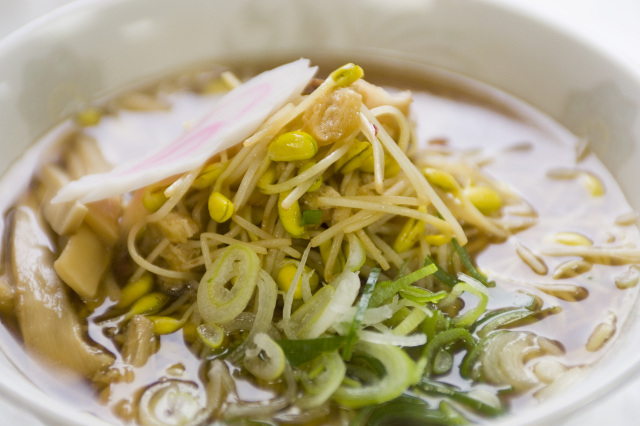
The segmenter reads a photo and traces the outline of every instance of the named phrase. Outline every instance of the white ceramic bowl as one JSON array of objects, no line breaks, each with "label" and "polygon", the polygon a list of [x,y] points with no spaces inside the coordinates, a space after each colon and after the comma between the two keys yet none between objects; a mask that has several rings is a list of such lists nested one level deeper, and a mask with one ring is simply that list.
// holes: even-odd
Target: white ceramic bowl
[{"label": "white ceramic bowl", "polygon": [[[589,138],[593,149],[613,172],[634,207],[640,210],[640,192],[635,190],[639,171],[640,121],[636,120],[640,95],[640,79],[594,49],[528,17],[480,0],[325,0],[319,1],[271,0],[267,2],[256,0],[86,0],[72,3],[14,33],[0,43],[0,170],[6,170],[31,144],[78,106],[119,88],[206,60],[227,61],[278,56],[284,58],[334,56],[379,59],[431,65],[472,77],[506,91],[540,109],[577,134]],[[561,423],[567,416],[627,381],[639,370],[640,340],[629,338],[640,334],[640,319],[634,317],[623,327],[622,336],[598,368],[582,384],[561,397],[500,422],[518,424]],[[51,398],[25,379],[5,357],[0,356],[0,400],[23,424],[84,425],[103,424],[99,420]]]}]

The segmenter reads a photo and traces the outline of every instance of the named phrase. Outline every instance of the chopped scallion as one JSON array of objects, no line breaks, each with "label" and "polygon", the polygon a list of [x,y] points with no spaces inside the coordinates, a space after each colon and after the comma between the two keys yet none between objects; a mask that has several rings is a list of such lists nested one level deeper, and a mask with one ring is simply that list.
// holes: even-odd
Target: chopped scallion
[{"label": "chopped scallion", "polygon": [[448,426],[461,424],[456,416],[455,420],[446,406],[441,406],[437,408],[431,408],[427,402],[417,397],[407,395],[403,395],[395,399],[382,404],[367,407],[361,411],[357,417],[350,422],[350,426],[379,426],[395,424],[414,425],[433,425]]},{"label": "chopped scallion", "polygon": [[468,310],[462,314],[454,317],[451,320],[452,324],[457,327],[469,327],[485,312],[488,301],[489,298],[485,288],[479,283],[468,280],[468,282],[462,281],[455,285],[447,297],[442,300],[439,305],[440,307],[450,305],[465,292],[473,295],[478,298],[478,304],[473,308]]},{"label": "chopped scallion", "polygon": [[410,286],[400,290],[400,293],[404,299],[410,300],[417,303],[421,304],[432,303],[436,303],[447,296],[447,293],[444,291],[440,291],[435,293],[428,290],[418,287]]},{"label": "chopped scallion", "polygon": [[438,269],[434,273],[434,277],[443,284],[449,287],[453,287],[458,281],[455,276],[451,275],[446,271],[438,266],[434,260],[428,255],[425,260],[425,266],[433,265]]},{"label": "chopped scallion", "polygon": [[486,276],[479,271],[477,269],[471,260],[469,255],[466,249],[459,244],[455,238],[453,238],[452,243],[462,262],[464,266],[472,277],[480,282],[487,287],[495,287],[495,282],[488,280]]},{"label": "chopped scallion", "polygon": [[466,330],[462,328],[453,328],[437,334],[428,342],[418,363],[418,368],[422,368],[423,377],[429,377],[432,372],[433,361],[439,350],[459,340],[463,342],[468,352],[471,351],[477,344],[476,339]]},{"label": "chopped scallion", "polygon": [[417,270],[409,274],[403,276],[394,281],[390,281],[380,282],[376,287],[371,297],[370,306],[375,307],[382,305],[387,300],[395,295],[395,294],[419,280],[434,273],[438,268],[434,265],[428,265]]}]

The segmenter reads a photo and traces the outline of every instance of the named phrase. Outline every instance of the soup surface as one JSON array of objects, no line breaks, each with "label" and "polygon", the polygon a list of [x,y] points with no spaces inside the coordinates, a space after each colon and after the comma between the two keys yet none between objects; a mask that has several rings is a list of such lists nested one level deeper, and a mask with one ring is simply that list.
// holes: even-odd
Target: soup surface
[{"label": "soup surface", "polygon": [[103,173],[99,187],[109,187],[112,166],[147,155],[148,151],[194,133],[227,92],[264,67],[237,63],[231,73],[220,67],[192,70],[84,109],[37,144],[37,162],[25,157],[15,170],[32,168],[3,204],[2,349],[21,371],[47,392],[108,420],[148,424],[200,424],[209,420],[357,424],[380,421],[446,424],[486,421],[544,401],[584,375],[606,353],[637,295],[638,261],[636,216],[606,169],[581,141],[535,110],[491,88],[434,70],[405,68],[398,79],[398,67],[365,65],[364,83],[356,66],[320,69],[325,80],[304,81],[304,94],[291,97],[241,144],[203,159],[196,169],[96,200],[50,202],[62,187],[88,174]]}]

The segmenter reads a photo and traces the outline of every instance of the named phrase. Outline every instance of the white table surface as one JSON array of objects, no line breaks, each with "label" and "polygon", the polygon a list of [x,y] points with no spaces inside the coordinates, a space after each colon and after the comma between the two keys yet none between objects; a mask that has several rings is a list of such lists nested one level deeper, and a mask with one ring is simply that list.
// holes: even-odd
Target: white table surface
[{"label": "white table surface", "polygon": [[[607,52],[609,56],[633,70],[640,76],[640,0],[490,0],[511,8],[523,10],[546,21],[552,26],[563,29],[568,33],[578,35],[603,51]],[[640,377],[624,388],[573,416],[565,426],[628,425],[640,425]],[[0,38],[40,16],[74,0],[0,0]],[[13,408],[0,403],[0,422],[4,424],[18,424],[19,413]]]}]

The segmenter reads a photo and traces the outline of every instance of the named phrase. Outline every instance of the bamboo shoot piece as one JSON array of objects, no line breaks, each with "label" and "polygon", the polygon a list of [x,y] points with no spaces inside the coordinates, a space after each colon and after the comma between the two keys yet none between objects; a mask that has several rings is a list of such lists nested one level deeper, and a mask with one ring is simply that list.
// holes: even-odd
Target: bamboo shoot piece
[{"label": "bamboo shoot piece", "polygon": [[75,180],[89,174],[103,173],[107,172],[113,168],[105,158],[99,145],[94,138],[83,133],[79,133],[74,136],[75,140],[65,156],[64,161],[71,179]]},{"label": "bamboo shoot piece", "polygon": [[119,220],[122,208],[122,201],[121,197],[117,196],[86,204],[88,210],[84,220],[104,243],[109,247],[114,245],[118,241],[120,229]]},{"label": "bamboo shoot piece", "polygon": [[86,226],[81,226],[77,232],[70,237],[60,256],[53,265],[58,276],[84,300],[91,300],[96,298],[101,279],[107,268],[110,256],[107,249],[99,238]]},{"label": "bamboo shoot piece", "polygon": [[53,269],[53,254],[49,248],[50,243],[38,221],[33,210],[25,206],[16,208],[12,239],[11,263],[16,295],[16,314],[26,350],[58,367],[78,372],[86,377],[91,377],[95,372],[112,364],[113,360],[112,355],[88,342],[83,335],[82,327],[66,292],[66,287]]},{"label": "bamboo shoot piece", "polygon": [[57,194],[58,190],[69,182],[69,178],[64,171],[57,166],[53,165],[48,165],[43,168],[41,180],[46,190],[42,204],[44,217],[56,233],[60,235],[68,235],[76,231],[82,223],[88,210],[86,206],[76,201],[72,201],[61,203],[53,204],[49,201]]}]

